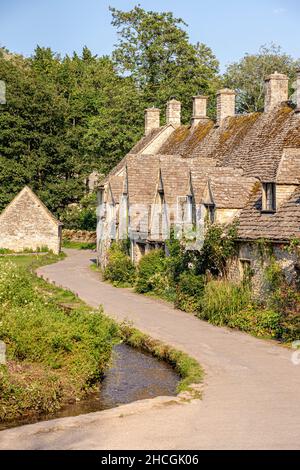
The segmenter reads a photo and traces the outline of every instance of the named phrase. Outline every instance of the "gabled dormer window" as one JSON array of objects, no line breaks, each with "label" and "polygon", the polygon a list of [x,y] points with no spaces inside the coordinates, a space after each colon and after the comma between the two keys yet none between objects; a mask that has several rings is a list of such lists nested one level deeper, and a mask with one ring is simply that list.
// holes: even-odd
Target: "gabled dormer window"
[{"label": "gabled dormer window", "polygon": [[276,184],[273,182],[266,182],[262,183],[262,212],[267,212],[272,213],[276,211]]}]

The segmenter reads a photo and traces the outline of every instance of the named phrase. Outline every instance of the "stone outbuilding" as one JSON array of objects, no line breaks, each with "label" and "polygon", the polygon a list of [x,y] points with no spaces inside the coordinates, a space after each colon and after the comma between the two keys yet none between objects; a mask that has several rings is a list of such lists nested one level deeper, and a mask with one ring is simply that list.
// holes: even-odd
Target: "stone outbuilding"
[{"label": "stone outbuilding", "polygon": [[37,196],[33,192],[29,187],[25,186],[22,190],[10,203],[0,215],[0,249],[8,249],[17,252],[21,252],[27,249],[34,251],[38,251],[47,248],[57,255],[60,252],[61,246],[62,223],[57,220]]}]

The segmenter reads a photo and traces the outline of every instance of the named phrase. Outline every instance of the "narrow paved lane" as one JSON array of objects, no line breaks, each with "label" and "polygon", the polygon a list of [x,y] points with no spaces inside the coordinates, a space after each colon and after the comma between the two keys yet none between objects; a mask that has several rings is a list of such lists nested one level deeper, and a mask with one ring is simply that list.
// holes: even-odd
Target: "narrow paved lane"
[{"label": "narrow paved lane", "polygon": [[159,401],[148,401],[80,417],[51,421],[0,432],[0,448],[57,449],[65,448],[118,449],[132,448],[137,449],[176,449],[257,448],[261,449],[300,448],[300,367],[291,363],[291,351],[274,343],[257,339],[245,334],[213,326],[199,320],[189,314],[174,309],[166,303],[135,294],[125,289],[118,289],[99,281],[99,275],[89,268],[92,252],[68,250],[68,258],[56,264],[40,268],[39,273],[50,280],[75,292],[91,306],[103,305],[106,313],[118,320],[131,320],[136,327],[152,336],[189,353],[203,365],[206,372],[203,401],[195,400],[187,404],[182,404]]}]

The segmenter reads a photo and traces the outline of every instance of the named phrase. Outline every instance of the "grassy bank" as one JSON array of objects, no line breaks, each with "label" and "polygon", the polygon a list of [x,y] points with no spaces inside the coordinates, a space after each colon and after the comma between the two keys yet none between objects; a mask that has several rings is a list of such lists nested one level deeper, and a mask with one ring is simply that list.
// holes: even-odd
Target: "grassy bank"
[{"label": "grassy bank", "polygon": [[63,240],[62,246],[65,248],[69,248],[83,250],[95,250],[96,248],[96,243],[90,242],[80,242],[72,241],[67,239],[63,239]]},{"label": "grassy bank", "polygon": [[52,254],[43,255],[0,257],[0,340],[5,342],[7,349],[7,361],[5,365],[0,365],[0,421],[10,421],[54,412],[66,404],[82,398],[98,383],[109,364],[113,345],[121,340],[133,347],[149,352],[159,359],[169,362],[181,377],[177,392],[188,390],[190,385],[200,383],[203,377],[203,371],[198,363],[186,354],[149,337],[127,324],[118,325],[107,317],[101,310],[93,310],[72,293],[48,283],[34,275],[34,270],[40,266],[56,262],[66,255],[56,256]]},{"label": "grassy bank", "polygon": [[0,366],[0,420],[7,421],[36,414],[53,412],[68,402],[82,398],[100,379],[110,360],[112,347],[115,342],[119,341],[117,325],[104,316],[101,310],[96,311],[88,307],[71,293],[48,284],[34,275],[31,271],[40,265],[58,261],[59,257],[52,255],[32,256],[4,257],[0,259],[0,340],[5,342],[7,349],[7,364]]}]

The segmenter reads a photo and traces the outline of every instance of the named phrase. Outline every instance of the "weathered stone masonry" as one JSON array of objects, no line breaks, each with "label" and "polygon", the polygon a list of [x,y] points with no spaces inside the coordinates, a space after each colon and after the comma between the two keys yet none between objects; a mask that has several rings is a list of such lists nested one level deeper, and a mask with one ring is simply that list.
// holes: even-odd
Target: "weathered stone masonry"
[{"label": "weathered stone masonry", "polygon": [[33,192],[26,186],[13,200],[0,215],[0,248],[8,249],[16,252],[20,252],[26,249],[29,249],[34,251],[45,247],[57,254],[61,248],[61,233],[62,225],[49,211]]}]

